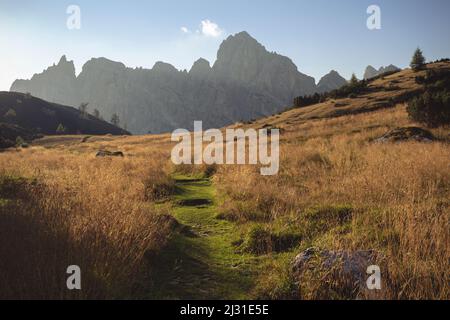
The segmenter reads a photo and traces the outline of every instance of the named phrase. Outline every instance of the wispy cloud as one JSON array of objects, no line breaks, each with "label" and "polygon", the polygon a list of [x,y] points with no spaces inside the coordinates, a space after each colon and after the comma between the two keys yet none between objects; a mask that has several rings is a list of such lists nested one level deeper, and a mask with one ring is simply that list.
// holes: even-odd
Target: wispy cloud
[{"label": "wispy cloud", "polygon": [[217,38],[217,37],[221,36],[224,32],[217,24],[207,19],[202,21],[201,22],[201,31],[204,36]]},{"label": "wispy cloud", "polygon": [[180,31],[184,34],[188,35],[189,34],[195,34],[203,37],[210,38],[219,38],[225,34],[225,30],[221,28],[218,24],[208,19],[206,19],[201,21],[199,28],[194,31],[185,26],[180,27]]}]

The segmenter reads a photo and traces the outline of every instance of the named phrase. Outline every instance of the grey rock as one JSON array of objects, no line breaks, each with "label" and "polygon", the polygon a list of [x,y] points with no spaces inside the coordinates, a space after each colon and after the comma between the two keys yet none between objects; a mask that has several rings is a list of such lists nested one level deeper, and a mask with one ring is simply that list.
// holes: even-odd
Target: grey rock
[{"label": "grey rock", "polygon": [[434,136],[430,131],[417,127],[404,127],[402,128],[397,128],[389,131],[382,136],[374,140],[374,142],[383,143],[395,143],[409,141],[423,142],[427,143],[436,140]]},{"label": "grey rock", "polygon": [[[316,248],[309,248],[295,257],[292,263],[292,270],[295,278],[301,283],[304,271],[313,268],[319,268],[327,270],[335,270],[340,277],[345,280],[346,283],[352,287],[352,291],[357,292],[356,296],[360,298],[372,298],[376,297],[377,292],[368,289],[366,282],[369,276],[367,273],[367,268],[372,265],[381,265],[383,258],[378,253],[372,250],[344,251],[333,251],[325,250],[321,251]],[[320,262],[319,266],[316,261]],[[320,259],[313,259],[315,257]]]},{"label": "grey rock", "polygon": [[97,152],[96,157],[124,157],[124,156],[123,152],[119,151],[113,152],[105,150],[101,150]]}]

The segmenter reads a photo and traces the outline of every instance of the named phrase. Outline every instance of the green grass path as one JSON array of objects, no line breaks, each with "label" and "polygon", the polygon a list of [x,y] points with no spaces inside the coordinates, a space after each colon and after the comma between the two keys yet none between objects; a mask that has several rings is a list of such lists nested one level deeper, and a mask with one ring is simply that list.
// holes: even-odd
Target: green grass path
[{"label": "green grass path", "polygon": [[217,211],[215,189],[209,179],[196,179],[184,176],[176,176],[176,181],[179,191],[173,201],[174,205],[173,214],[180,223],[190,228],[194,235],[184,234],[175,235],[168,247],[162,253],[158,260],[156,291],[152,298],[165,299],[241,299],[250,298],[250,293],[253,286],[258,268],[258,258],[251,255],[236,252],[236,247],[231,244],[241,236],[235,224],[230,222],[216,219]]}]

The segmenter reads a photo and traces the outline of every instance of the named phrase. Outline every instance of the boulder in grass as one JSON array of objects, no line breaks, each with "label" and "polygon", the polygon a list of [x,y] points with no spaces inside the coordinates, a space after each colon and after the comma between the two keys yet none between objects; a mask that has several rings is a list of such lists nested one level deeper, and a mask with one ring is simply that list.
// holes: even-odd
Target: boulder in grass
[{"label": "boulder in grass", "polygon": [[397,128],[390,131],[386,133],[381,137],[374,140],[375,142],[384,143],[392,143],[409,141],[424,142],[431,142],[436,140],[432,133],[427,130],[417,127],[405,127],[401,128]]},{"label": "boulder in grass", "polygon": [[90,136],[86,136],[81,139],[81,143],[85,143],[92,137]]},{"label": "boulder in grass", "polygon": [[[369,266],[379,266],[384,265],[382,256],[375,251],[371,250],[341,251],[343,250],[332,251],[328,250],[320,250],[316,248],[309,248],[295,257],[292,263],[292,272],[296,280],[300,283],[308,280],[304,275],[312,270],[320,270],[333,278],[331,282],[339,283],[339,287],[353,293],[355,298],[364,298],[373,299],[378,297],[380,290],[369,290],[367,283],[367,279],[371,276],[367,272]],[[381,279],[383,282],[383,275],[387,276],[382,270]]]},{"label": "boulder in grass", "polygon": [[119,151],[117,151],[113,152],[105,150],[101,150],[97,152],[96,157],[124,157],[124,156],[123,152]]}]

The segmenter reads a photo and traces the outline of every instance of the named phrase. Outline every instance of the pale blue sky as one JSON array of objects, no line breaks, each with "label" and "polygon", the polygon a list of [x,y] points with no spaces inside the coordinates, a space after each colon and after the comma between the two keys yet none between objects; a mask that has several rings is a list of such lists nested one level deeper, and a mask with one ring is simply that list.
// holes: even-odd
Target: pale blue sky
[{"label": "pale blue sky", "polygon": [[[392,63],[402,67],[406,67],[415,48],[420,45],[428,59],[433,59],[450,56],[450,1],[444,0],[294,0],[228,0],[224,1],[188,0],[146,0],[110,1],[66,0],[0,0],[0,90],[8,90],[13,80],[17,78],[27,78],[56,62],[64,54],[76,64],[77,72],[81,72],[81,66],[92,57],[103,57],[122,62],[128,66],[151,68],[156,61],[166,61],[181,69],[189,69],[194,61],[202,57],[214,62],[220,42],[229,35],[245,30],[270,50],[290,57],[301,71],[318,79],[330,70],[335,69],[348,79],[353,71],[360,77],[368,64],[378,67]],[[69,31],[66,26],[66,9],[71,3],[81,7],[82,30]],[[382,30],[371,31],[366,27],[367,7],[372,4],[380,5],[382,15]],[[188,33],[182,31],[181,27],[188,28]]]}]

